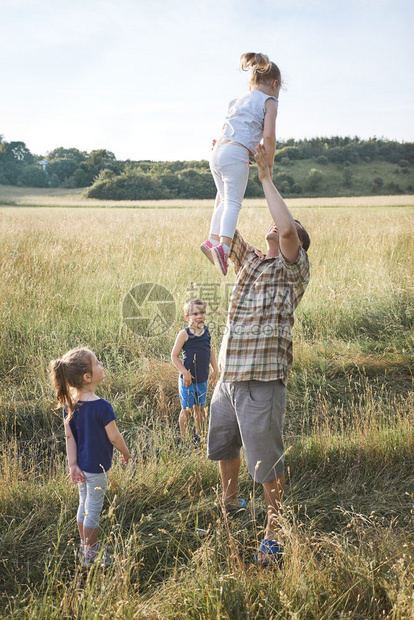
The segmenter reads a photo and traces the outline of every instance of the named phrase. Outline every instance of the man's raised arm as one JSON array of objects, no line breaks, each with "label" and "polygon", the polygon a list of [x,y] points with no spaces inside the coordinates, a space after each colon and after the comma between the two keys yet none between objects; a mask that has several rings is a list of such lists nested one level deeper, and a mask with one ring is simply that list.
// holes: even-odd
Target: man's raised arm
[{"label": "man's raised arm", "polygon": [[263,186],[264,192],[271,215],[276,225],[279,236],[279,247],[287,262],[293,263],[297,260],[299,252],[300,242],[297,231],[296,224],[287,206],[270,178],[267,159],[265,150],[263,146],[259,144],[255,158],[258,166],[259,178]]}]

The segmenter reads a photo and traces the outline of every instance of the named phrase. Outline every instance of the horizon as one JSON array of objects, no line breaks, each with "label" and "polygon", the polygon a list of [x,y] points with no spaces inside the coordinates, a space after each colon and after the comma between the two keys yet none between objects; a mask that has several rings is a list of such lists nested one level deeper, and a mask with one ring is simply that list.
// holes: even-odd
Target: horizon
[{"label": "horizon", "polygon": [[[33,156],[37,158],[42,158],[46,160],[50,153],[60,148],[67,150],[75,149],[88,156],[93,152],[104,150],[115,155],[116,161],[123,162],[129,161],[139,163],[141,162],[156,163],[180,161],[208,161],[207,158],[203,159],[188,160],[184,159],[150,159],[146,158],[133,160],[131,159],[118,159],[114,153],[108,149],[91,149],[91,151],[83,151],[75,146],[73,145],[67,147],[60,145],[53,148],[45,154],[32,152],[27,144],[24,140],[9,140],[2,134],[0,134],[0,138],[4,142],[8,143],[17,142],[23,142],[30,151]],[[336,136],[315,136],[311,138],[298,138],[300,139],[289,138],[282,141],[285,143],[294,140],[295,143],[310,142],[313,140],[331,140],[335,138],[341,140],[345,140],[349,139],[352,142],[358,141],[359,143],[372,141],[383,142],[391,142],[399,144],[414,144],[414,141],[395,140],[391,140],[384,137],[380,137],[374,136],[366,139],[362,139],[358,136]],[[278,151],[278,144],[276,144],[276,155]],[[284,143],[283,149],[286,145]]]}]

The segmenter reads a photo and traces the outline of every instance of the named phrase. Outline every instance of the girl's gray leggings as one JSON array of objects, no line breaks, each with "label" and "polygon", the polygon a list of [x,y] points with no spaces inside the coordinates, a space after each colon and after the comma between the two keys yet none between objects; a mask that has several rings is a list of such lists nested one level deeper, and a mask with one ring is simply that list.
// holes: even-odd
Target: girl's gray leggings
[{"label": "girl's gray leggings", "polygon": [[101,512],[108,481],[109,472],[93,473],[83,472],[87,482],[78,483],[79,495],[79,505],[77,513],[77,521],[87,528],[94,528],[98,527]]}]

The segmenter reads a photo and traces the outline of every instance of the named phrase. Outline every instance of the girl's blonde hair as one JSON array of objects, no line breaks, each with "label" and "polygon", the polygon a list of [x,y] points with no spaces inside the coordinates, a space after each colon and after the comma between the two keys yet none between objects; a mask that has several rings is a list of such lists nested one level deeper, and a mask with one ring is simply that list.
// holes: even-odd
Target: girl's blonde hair
[{"label": "girl's blonde hair", "polygon": [[53,386],[55,390],[57,402],[59,406],[64,406],[67,410],[66,422],[72,418],[77,403],[73,399],[71,393],[71,388],[81,388],[84,383],[84,375],[88,373],[92,375],[92,360],[93,352],[86,347],[72,349],[68,352],[60,359],[51,361],[50,366],[50,370]]},{"label": "girl's blonde hair", "polygon": [[279,86],[282,86],[282,82],[281,73],[276,64],[269,60],[267,55],[259,53],[245,53],[240,58],[239,66],[242,71],[250,71],[249,80],[251,84],[256,85],[277,80]]}]

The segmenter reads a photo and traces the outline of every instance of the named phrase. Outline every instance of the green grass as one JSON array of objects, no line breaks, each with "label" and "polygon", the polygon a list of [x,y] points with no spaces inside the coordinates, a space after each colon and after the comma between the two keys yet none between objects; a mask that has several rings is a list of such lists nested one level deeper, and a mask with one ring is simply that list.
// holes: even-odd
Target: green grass
[{"label": "green grass", "polygon": [[[181,308],[191,289],[200,296],[209,295],[208,319],[218,352],[228,289],[197,248],[209,226],[209,209],[185,206],[177,210],[3,208],[0,212],[0,536],[0,616],[15,618],[292,618],[308,619],[357,618],[408,619],[413,615],[414,412],[412,390],[414,297],[413,292],[413,210],[410,206],[359,208],[294,208],[294,215],[310,230],[312,281],[297,312],[294,330],[294,367],[289,383],[285,431],[287,478],[286,503],[281,525],[286,553],[282,569],[258,570],[251,561],[266,518],[261,489],[254,486],[242,464],[240,492],[248,501],[249,511],[245,519],[229,522],[220,510],[217,467],[201,452],[180,453],[176,449],[178,411],[177,374],[168,359],[176,333],[182,326]],[[133,453],[132,465],[124,470],[115,458],[102,519],[102,538],[114,547],[116,562],[114,567],[83,572],[75,563],[77,493],[67,478],[61,412],[56,412],[46,369],[50,360],[79,344],[91,347],[106,364],[108,375],[99,393],[113,403],[121,428]],[[122,299],[132,286],[146,281],[163,284],[177,302],[177,317],[168,331],[150,339],[131,332],[121,320]],[[265,209],[243,208],[239,227],[248,240],[260,247],[270,221]],[[201,538],[197,527],[209,531]]]}]

